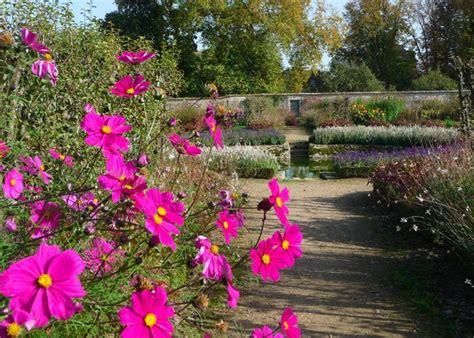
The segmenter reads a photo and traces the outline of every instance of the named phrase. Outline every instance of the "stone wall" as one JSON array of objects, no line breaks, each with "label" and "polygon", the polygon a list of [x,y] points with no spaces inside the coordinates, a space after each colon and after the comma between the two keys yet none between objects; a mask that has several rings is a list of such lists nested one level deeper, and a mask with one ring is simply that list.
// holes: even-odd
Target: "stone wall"
[{"label": "stone wall", "polygon": [[[272,94],[233,95],[218,97],[217,102],[231,108],[241,107],[243,101],[248,97],[277,97],[281,107],[290,111],[290,101],[298,101],[302,104],[304,100],[308,99],[317,98],[330,100],[341,99],[346,99],[351,102],[357,99],[367,99],[378,98],[395,97],[403,99],[408,108],[412,107],[416,102],[424,100],[438,100],[447,101],[457,96],[457,90],[449,91],[408,91],[386,92],[376,92],[322,93],[294,93]],[[177,108],[181,105],[194,105],[199,108],[204,109],[211,100],[206,99],[200,100],[197,98],[170,98],[167,103],[169,109]]]}]

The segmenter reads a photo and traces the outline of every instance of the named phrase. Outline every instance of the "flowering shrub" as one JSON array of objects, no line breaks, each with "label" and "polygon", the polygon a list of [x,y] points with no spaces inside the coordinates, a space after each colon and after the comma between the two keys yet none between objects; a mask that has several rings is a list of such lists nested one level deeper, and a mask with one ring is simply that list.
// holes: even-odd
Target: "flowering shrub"
[{"label": "flowering shrub", "polygon": [[360,103],[354,103],[351,107],[352,120],[354,124],[361,125],[368,125],[374,120],[382,121],[386,119],[384,111],[378,108],[372,109],[367,108],[364,104]]},{"label": "flowering shrub", "polygon": [[238,146],[225,148],[221,151],[212,153],[212,156],[210,166],[211,170],[218,172],[222,172],[230,174],[236,172],[240,177],[251,178],[268,178],[273,177],[279,167],[278,161],[275,155],[266,152],[257,148],[249,146]]},{"label": "flowering shrub", "polygon": [[[227,146],[242,145],[270,145],[283,144],[285,141],[285,136],[280,132],[274,129],[270,128],[271,129],[262,129],[258,130],[246,129],[232,129],[223,131],[223,137]],[[200,133],[200,139],[203,143],[208,144],[210,139],[210,135],[208,131]]]},{"label": "flowering shrub", "polygon": [[[159,56],[141,49],[137,52],[124,51],[116,54],[116,60],[125,65],[118,79],[109,77],[107,107],[94,105],[83,98],[84,113],[76,113],[79,124],[64,130],[62,138],[77,144],[70,148],[66,141],[46,150],[33,132],[26,143],[11,135],[0,142],[2,183],[1,216],[6,228],[0,234],[2,249],[0,281],[1,306],[5,309],[0,331],[7,336],[15,336],[30,330],[63,336],[106,336],[120,332],[121,337],[158,336],[192,336],[206,331],[206,297],[220,301],[219,289],[227,290],[227,307],[234,308],[238,305],[240,281],[235,269],[249,262],[254,275],[277,282],[283,269],[291,268],[302,254],[300,246],[302,238],[298,225],[290,223],[287,203],[290,197],[289,190],[280,187],[276,178],[269,182],[270,195],[258,205],[263,214],[261,235],[269,212],[275,211],[283,227],[267,239],[259,238],[247,253],[236,252],[232,245],[245,223],[244,209],[245,199],[231,182],[223,185],[224,178],[207,170],[213,153],[223,154],[223,134],[215,114],[215,107],[211,104],[201,118],[207,126],[212,144],[202,157],[200,148],[177,135],[173,122],[166,114],[149,117],[149,101],[165,99],[150,94],[153,90],[146,66]],[[62,63],[60,59],[55,62],[58,72],[50,75],[47,84],[32,78],[30,72],[22,72],[20,83],[25,83],[28,90],[50,102],[56,99],[54,95],[48,96],[50,87],[62,88]],[[295,313],[287,307],[276,328],[270,330],[278,336],[301,337]],[[30,32],[21,34],[28,53],[42,53],[45,47],[60,55],[61,50],[37,45],[37,41],[48,41],[48,37]],[[46,76],[34,67],[29,70],[37,77]],[[210,95],[217,96],[217,88]]]},{"label": "flowering shrub", "polygon": [[474,253],[474,219],[472,211],[474,204],[474,176],[470,167],[471,156],[470,149],[461,147],[456,149],[449,147],[430,156],[407,159],[379,166],[370,177],[369,182],[373,184],[375,194],[386,200],[389,205],[400,204],[409,206],[408,215],[402,218],[401,224],[397,226],[399,230],[406,227],[416,232],[420,231],[429,234],[437,244],[443,244],[456,251],[463,254],[468,254],[469,259]]},{"label": "flowering shrub", "polygon": [[429,146],[453,143],[457,141],[460,136],[458,132],[452,129],[420,127],[415,126],[411,127],[375,127],[356,126],[352,127],[341,127],[315,128],[309,142],[317,144],[349,144],[372,145],[409,146]]}]

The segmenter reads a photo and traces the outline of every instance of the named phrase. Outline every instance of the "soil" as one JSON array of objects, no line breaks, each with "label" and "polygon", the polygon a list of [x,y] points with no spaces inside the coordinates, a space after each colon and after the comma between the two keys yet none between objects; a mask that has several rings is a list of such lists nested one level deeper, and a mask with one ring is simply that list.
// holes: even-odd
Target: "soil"
[{"label": "soil", "polygon": [[[234,326],[247,332],[256,327],[267,325],[275,327],[285,307],[291,307],[297,313],[303,337],[330,336],[433,336],[433,330],[409,308],[390,287],[385,278],[390,262],[379,239],[380,226],[385,220],[368,212],[373,203],[368,196],[371,190],[365,178],[325,181],[317,180],[285,181],[280,183],[290,189],[290,220],[299,224],[305,238],[302,245],[303,255],[292,269],[284,270],[280,282],[276,283],[247,284],[247,289],[241,288],[241,297],[234,319]],[[249,193],[250,207],[255,205],[268,194],[267,180],[243,180],[244,191]],[[248,230],[247,239],[255,241],[259,233],[262,215],[258,211],[248,210],[246,225]],[[271,210],[263,238],[270,236],[277,229],[281,229],[274,214]],[[241,331],[234,329],[230,335],[238,336]]]}]

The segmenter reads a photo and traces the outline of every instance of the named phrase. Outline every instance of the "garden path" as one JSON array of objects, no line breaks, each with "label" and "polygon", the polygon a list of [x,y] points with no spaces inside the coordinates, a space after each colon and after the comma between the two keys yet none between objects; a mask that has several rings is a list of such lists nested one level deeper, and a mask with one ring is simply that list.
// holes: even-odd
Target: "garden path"
[{"label": "garden path", "polygon": [[[304,236],[302,247],[303,256],[292,269],[283,271],[281,281],[277,283],[263,283],[257,287],[252,282],[248,288],[241,290],[241,298],[237,312],[234,318],[236,326],[247,331],[260,326],[277,323],[284,308],[290,305],[297,314],[304,337],[327,336],[409,336],[426,335],[420,327],[421,323],[415,320],[412,311],[399,301],[384,280],[388,261],[378,240],[377,225],[384,221],[379,217],[370,217],[366,211],[372,206],[367,194],[371,191],[364,178],[326,181],[318,180],[286,181],[282,184],[290,189],[290,198],[289,204],[291,221],[299,223]],[[250,205],[256,205],[261,198],[268,195],[267,180],[243,180],[243,191],[250,193]],[[248,240],[256,240],[260,228],[261,216],[260,212],[248,210],[247,217]],[[269,225],[265,231],[263,238],[269,237],[279,227],[275,217],[270,211]]]}]

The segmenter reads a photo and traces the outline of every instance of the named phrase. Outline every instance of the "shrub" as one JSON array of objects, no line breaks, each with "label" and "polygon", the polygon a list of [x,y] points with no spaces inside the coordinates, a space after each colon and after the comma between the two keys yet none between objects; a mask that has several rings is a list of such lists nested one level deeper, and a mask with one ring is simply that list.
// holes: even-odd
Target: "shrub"
[{"label": "shrub", "polygon": [[370,69],[365,64],[359,65],[337,62],[332,62],[330,70],[326,72],[321,72],[322,86],[322,91],[329,92],[358,92],[377,91],[381,91],[384,89],[382,84],[377,79]]},{"label": "shrub", "polygon": [[436,69],[437,70],[432,70],[423,75],[419,78],[414,80],[412,84],[414,90],[453,90],[457,89],[457,83],[452,79],[448,76],[443,74],[440,70]]},{"label": "shrub", "polygon": [[401,115],[402,118],[412,120],[435,119],[441,119],[450,118],[456,120],[460,120],[459,103],[458,98],[454,97],[448,101],[440,100],[421,100],[414,103],[414,107],[410,110],[405,111]]},{"label": "shrub", "polygon": [[346,98],[339,98],[332,100],[316,98],[305,99],[301,108],[301,115],[299,119],[299,125],[311,128],[320,126],[322,122],[332,119],[339,119],[341,118],[346,119],[349,114],[349,100]]},{"label": "shrub", "polygon": [[248,123],[248,127],[252,129],[260,129],[277,128],[281,128],[285,126],[288,116],[291,115],[289,112],[282,109],[271,109],[273,110],[266,111],[258,115],[253,115],[250,119]]},{"label": "shrub", "polygon": [[378,112],[383,112],[383,117],[379,119],[391,123],[397,119],[401,112],[405,110],[405,104],[403,100],[398,98],[392,97],[381,99],[376,99],[370,100],[365,103],[366,106],[369,111]]},{"label": "shrub", "polygon": [[[280,132],[274,129],[271,128],[267,129],[262,129],[258,130],[248,129],[231,129],[223,130],[223,134],[224,144],[228,146],[239,145],[272,145],[281,144],[285,143],[285,136]],[[211,137],[209,132],[205,131],[200,134],[200,140],[204,143],[208,145],[211,143]]]},{"label": "shrub", "polygon": [[176,118],[177,118],[180,123],[183,130],[188,131],[196,129],[201,129],[203,126],[202,118],[202,114],[196,107],[188,105],[181,105],[176,108],[172,110],[171,115]]},{"label": "shrub", "polygon": [[282,110],[279,105],[280,97],[275,97],[253,96],[245,99],[242,103],[242,107],[245,114],[244,122],[247,127],[258,129],[273,127],[274,128],[278,128],[284,126],[287,112],[282,113]]},{"label": "shrub", "polygon": [[372,145],[409,146],[428,146],[453,143],[460,137],[459,133],[454,129],[420,127],[416,126],[410,127],[374,127],[355,126],[351,127],[340,127],[316,128],[310,138],[310,142],[318,144],[349,144]]},{"label": "shrub", "polygon": [[329,127],[333,127],[342,126],[340,127],[347,126],[352,126],[353,124],[354,123],[350,120],[342,118],[334,118],[330,119],[324,120],[319,123],[318,127],[324,128]]},{"label": "shrub", "polygon": [[220,151],[214,152],[210,164],[210,169],[222,173],[232,174],[235,171],[240,177],[249,178],[269,178],[273,177],[279,167],[276,156],[254,147],[246,146],[236,146],[234,147],[227,147]]},{"label": "shrub", "polygon": [[433,156],[429,156],[409,159],[382,165],[375,170],[368,181],[373,184],[375,194],[387,201],[390,205],[394,204],[408,206],[409,209],[403,211],[411,213],[405,216],[399,227],[408,227],[412,230],[426,233],[438,244],[442,244],[464,255],[460,256],[466,260],[465,253],[468,261],[474,256],[474,217],[472,211],[474,204],[474,175],[470,167],[471,152],[469,148],[459,147],[457,149],[449,148]]}]

